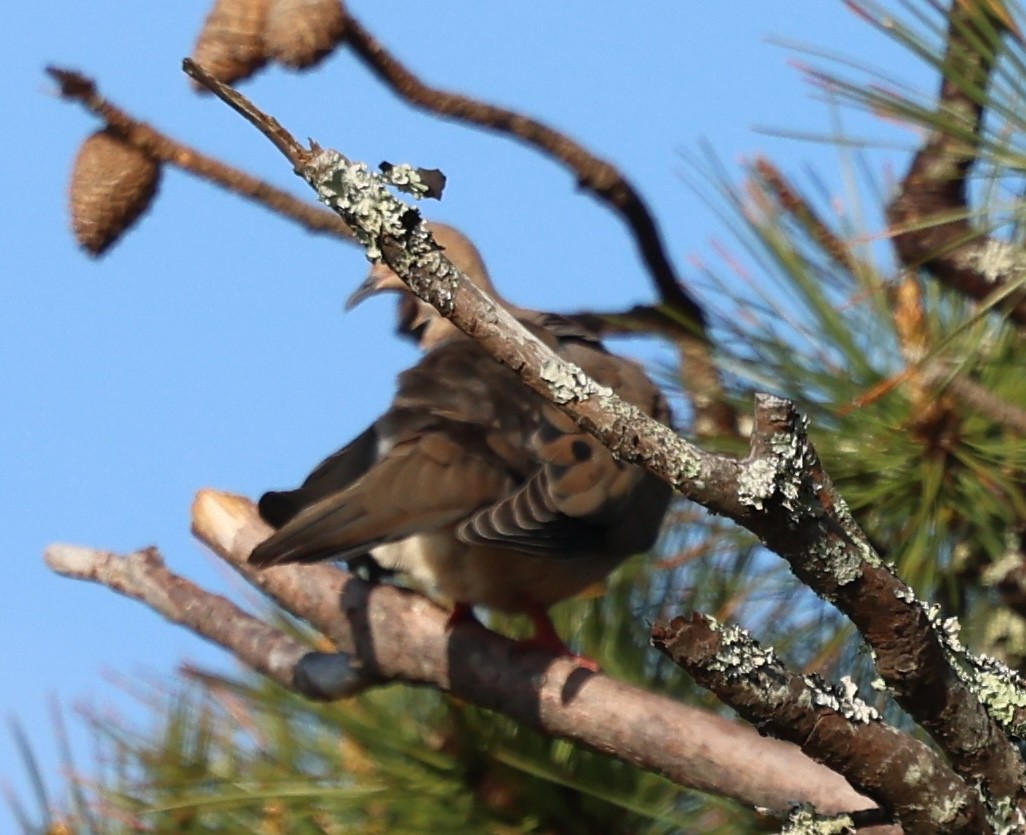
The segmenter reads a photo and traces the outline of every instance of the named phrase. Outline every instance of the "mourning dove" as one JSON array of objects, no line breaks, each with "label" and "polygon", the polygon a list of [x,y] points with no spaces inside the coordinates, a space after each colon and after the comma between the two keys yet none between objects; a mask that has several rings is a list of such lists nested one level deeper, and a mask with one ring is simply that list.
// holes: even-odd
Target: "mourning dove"
[{"label": "mourning dove", "polygon": [[[417,339],[426,354],[416,365],[399,375],[397,394],[387,411],[348,445],[321,463],[297,490],[266,493],[260,501],[260,514],[279,530],[254,550],[249,561],[256,566],[356,557],[369,552],[383,568],[403,572],[430,595],[455,603],[453,620],[469,615],[474,605],[530,616],[536,628],[535,642],[570,655],[548,619],[547,608],[604,579],[624,558],[652,547],[670,500],[671,488],[642,468],[616,460],[598,440],[576,426],[572,419],[526,387],[514,372],[498,363],[429,306],[405,292],[400,303],[400,332]],[[520,309],[497,299],[550,348],[656,419],[666,422],[670,416],[663,395],[636,363],[608,353],[588,332],[558,316]],[[496,297],[479,253],[459,231],[435,223],[431,229],[447,255],[471,280]],[[350,301],[354,303],[371,294],[404,286],[388,268],[377,265]]]}]

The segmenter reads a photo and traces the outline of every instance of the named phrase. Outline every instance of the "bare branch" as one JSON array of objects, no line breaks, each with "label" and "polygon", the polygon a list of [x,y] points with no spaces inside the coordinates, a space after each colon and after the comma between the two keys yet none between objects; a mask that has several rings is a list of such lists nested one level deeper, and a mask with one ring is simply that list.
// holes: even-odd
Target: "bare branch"
[{"label": "bare branch", "polygon": [[[573,739],[642,767],[662,773],[682,785],[731,797],[745,804],[783,811],[797,799],[830,814],[873,807],[838,775],[804,756],[793,744],[763,738],[749,728],[579,668],[570,661],[539,650],[528,651],[516,643],[470,623],[447,629],[447,614],[421,595],[388,586],[371,586],[329,565],[279,567],[256,572],[246,562],[252,547],[269,533],[252,503],[240,497],[203,490],[194,504],[195,533],[238,571],[289,610],[324,631],[349,658],[339,657],[362,681],[362,687],[390,679],[433,686],[550,733]],[[168,570],[154,548],[124,556],[75,546],[53,545],[46,552],[47,564],[63,576],[94,581],[142,602],[171,620],[222,646],[257,671],[304,695],[338,696],[304,689],[327,665],[324,653],[308,653],[308,647]],[[346,695],[357,691],[349,680]]]},{"label": "bare branch", "polygon": [[137,119],[102,96],[93,80],[75,71],[48,66],[47,73],[60,84],[60,96],[66,100],[78,102],[101,119],[128,144],[143,151],[152,157],[261,205],[299,224],[309,232],[328,234],[352,242],[352,233],[337,216],[290,194],[160,132],[148,124]]},{"label": "bare branch", "polygon": [[260,673],[287,687],[292,687],[292,670],[301,657],[309,651],[308,647],[243,611],[228,599],[209,592],[167,569],[160,554],[152,547],[124,556],[94,549],[58,544],[46,549],[45,560],[50,568],[63,576],[96,582],[146,604],[172,622],[182,625],[231,651],[242,661]]},{"label": "bare branch", "polygon": [[[749,728],[579,668],[574,663],[543,650],[529,649],[469,622],[447,629],[447,614],[421,595],[388,586],[371,586],[330,565],[286,566],[256,571],[246,562],[250,551],[271,532],[248,499],[207,490],[198,495],[193,508],[193,532],[236,570],[290,611],[312,623],[352,658],[350,667],[361,671],[367,684],[388,679],[430,685],[549,733],[575,740],[644,768],[662,773],[682,785],[735,798],[745,804],[783,810],[799,799],[827,813],[867,809],[873,804],[853,791],[838,775],[808,759],[792,744],[761,737]],[[244,630],[227,627],[219,621],[251,616],[219,606],[219,599],[163,570],[151,578],[148,565],[133,568],[134,575],[146,571],[145,596],[137,595],[167,616],[190,616],[213,605],[211,615],[179,621],[235,653]],[[105,581],[111,573],[87,570],[81,548],[77,562],[61,566],[65,575]],[[166,606],[164,584],[192,595],[191,605]],[[293,672],[273,676],[290,688],[305,676]],[[267,660],[243,658],[261,672],[270,666]],[[285,657],[275,640],[267,640],[267,653]],[[301,668],[305,662],[293,654],[288,657]],[[113,556],[100,555],[105,565]]]}]

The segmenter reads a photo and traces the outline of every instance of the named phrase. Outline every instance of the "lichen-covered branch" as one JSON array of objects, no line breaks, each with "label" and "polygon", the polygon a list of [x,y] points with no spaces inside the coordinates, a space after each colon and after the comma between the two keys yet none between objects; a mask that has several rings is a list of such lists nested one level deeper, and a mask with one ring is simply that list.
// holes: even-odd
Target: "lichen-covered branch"
[{"label": "lichen-covered branch", "polygon": [[[338,152],[314,146],[308,151],[292,143],[289,160],[328,206],[338,213],[366,246],[370,259],[384,261],[418,297],[431,304],[499,361],[516,371],[526,384],[559,407],[622,459],[640,464],[672,485],[679,493],[751,530],[769,548],[786,559],[797,576],[850,617],[875,652],[879,673],[892,688],[898,701],[937,741],[961,776],[984,784],[992,796],[1023,800],[1026,767],[1001,727],[1014,727],[1026,693],[1010,670],[986,679],[987,690],[969,687],[951,662],[968,654],[946,642],[945,633],[905,584],[879,559],[825,473],[807,435],[805,422],[789,402],[767,396],[757,396],[751,452],[744,460],[706,453],[624,401],[552,352],[455,268],[435,243],[415,210],[393,196],[382,178]],[[249,115],[258,127],[275,135],[282,129],[272,119],[261,125],[258,110],[241,95],[210,78],[197,66],[187,62],[186,70]],[[999,692],[984,705],[981,694]]]},{"label": "lichen-covered branch", "polygon": [[697,615],[688,619],[679,617],[653,628],[653,644],[765,734],[797,743],[807,755],[844,775],[850,782],[892,812],[906,832],[931,834],[993,831],[985,821],[985,809],[977,793],[969,788],[930,747],[880,721],[880,716],[851,693],[839,692],[814,676],[801,676],[789,671],[770,649],[762,649],[743,629],[722,626],[708,617]]},{"label": "lichen-covered branch", "polygon": [[[1022,799],[1026,770],[1005,731],[1017,734],[1026,693],[1018,676],[1008,669],[995,670],[992,684],[970,672],[980,661],[966,651],[946,629],[935,610],[928,607],[879,559],[833,486],[805,434],[805,422],[790,403],[764,400],[764,407],[756,409],[750,462],[778,455],[779,486],[768,499],[764,513],[754,517],[750,526],[772,550],[786,558],[797,577],[850,617],[874,653],[877,670],[893,692],[895,699],[938,743],[959,775],[972,782],[981,781],[996,795]],[[1002,691],[995,699],[987,691],[993,687]]]},{"label": "lichen-covered branch", "polygon": [[[365,219],[349,212],[369,212],[363,170],[354,171],[355,193],[344,182],[354,166],[335,152],[317,151],[302,171],[326,201],[372,241],[368,253],[386,261],[417,295],[435,306],[495,357],[517,371],[528,385],[562,408],[621,457],[642,464],[671,483],[682,494],[754,531],[766,545],[789,561],[795,574],[852,618],[877,653],[880,673],[895,689],[897,699],[940,743],[961,773],[994,785],[997,794],[1020,793],[1026,774],[1021,760],[999,727],[948,664],[939,634],[907,587],[881,563],[823,473],[800,420],[790,404],[767,397],[758,400],[751,456],[741,461],[702,452],[554,355],[460,274],[416,228],[402,232],[409,208],[386,201]],[[908,657],[927,662],[909,666]]]},{"label": "lichen-covered branch", "polygon": [[936,279],[971,298],[995,303],[1020,325],[1026,324],[1026,250],[988,235],[988,230],[973,226],[968,198],[967,177],[979,154],[985,111],[985,93],[996,59],[1001,35],[1011,20],[992,15],[986,3],[951,2],[944,69],[936,110],[937,124],[928,133],[887,212],[893,232],[893,243],[902,262],[910,268],[926,268]]}]

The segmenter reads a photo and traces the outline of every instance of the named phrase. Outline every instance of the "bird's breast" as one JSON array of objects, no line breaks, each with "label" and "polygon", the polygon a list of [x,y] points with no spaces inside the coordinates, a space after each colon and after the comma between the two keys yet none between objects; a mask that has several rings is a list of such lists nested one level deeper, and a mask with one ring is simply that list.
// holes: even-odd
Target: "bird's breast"
[{"label": "bird's breast", "polygon": [[533,555],[504,548],[466,544],[458,540],[452,527],[441,531],[417,534],[400,541],[375,547],[371,553],[382,567],[403,572],[420,588],[435,599],[449,603],[457,602],[483,606],[507,613],[519,613],[548,607],[573,596],[605,578],[623,559],[623,554],[580,557],[549,557]]}]

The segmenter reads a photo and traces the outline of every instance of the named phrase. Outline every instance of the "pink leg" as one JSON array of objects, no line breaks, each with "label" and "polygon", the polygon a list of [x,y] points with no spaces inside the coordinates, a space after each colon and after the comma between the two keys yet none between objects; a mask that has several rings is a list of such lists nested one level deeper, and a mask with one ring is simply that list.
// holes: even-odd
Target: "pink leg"
[{"label": "pink leg", "polygon": [[534,637],[518,642],[521,646],[542,648],[575,661],[578,665],[593,672],[599,672],[600,668],[596,661],[572,652],[559,636],[546,610],[540,607],[533,606],[528,609],[526,613],[531,620],[535,630]]},{"label": "pink leg", "polygon": [[452,612],[450,613],[446,623],[446,628],[451,629],[459,624],[468,622],[480,624],[480,622],[476,616],[471,605],[466,603],[458,602],[454,604]]}]

